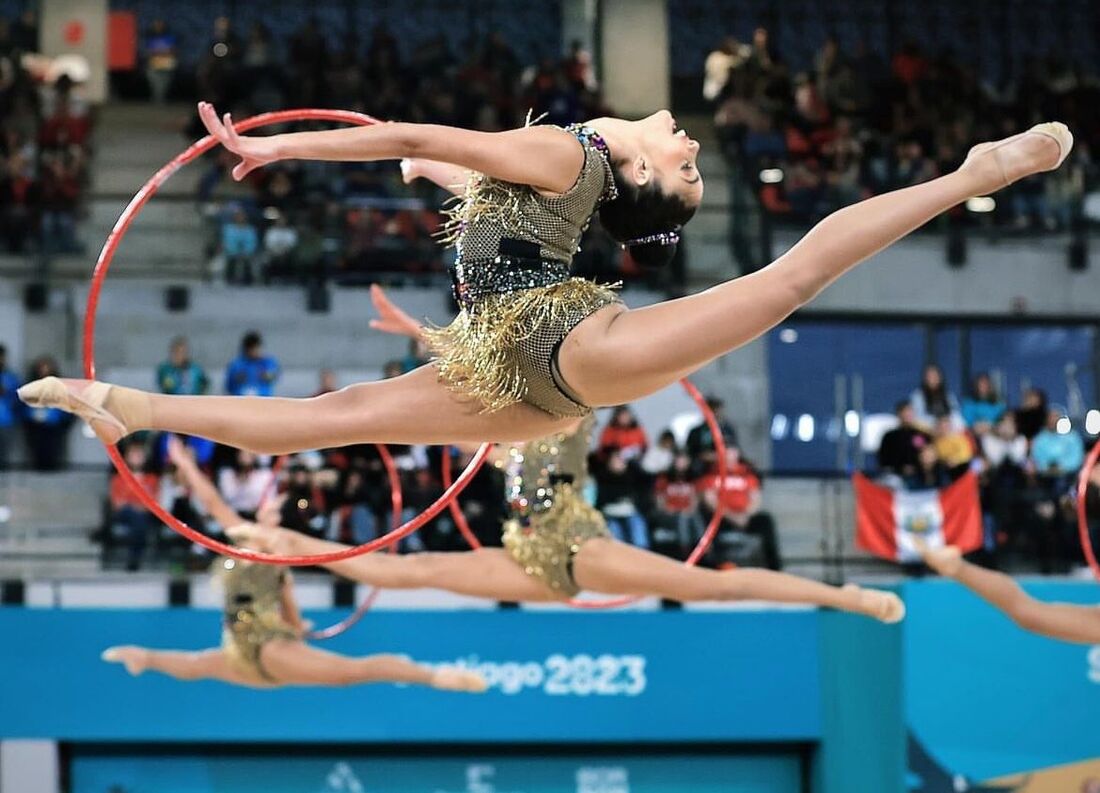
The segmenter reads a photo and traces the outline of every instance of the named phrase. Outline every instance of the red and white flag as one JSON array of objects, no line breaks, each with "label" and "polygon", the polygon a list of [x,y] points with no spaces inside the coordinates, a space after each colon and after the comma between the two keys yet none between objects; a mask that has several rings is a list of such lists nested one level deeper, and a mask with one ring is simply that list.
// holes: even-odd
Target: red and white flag
[{"label": "red and white flag", "polygon": [[965,553],[981,547],[983,539],[982,519],[977,477],[971,470],[954,482],[941,490],[907,491],[894,490],[876,484],[860,473],[854,474],[853,483],[856,499],[856,542],[858,546],[882,558],[904,563],[921,561],[921,556],[916,546],[918,539],[931,549],[954,544]]}]

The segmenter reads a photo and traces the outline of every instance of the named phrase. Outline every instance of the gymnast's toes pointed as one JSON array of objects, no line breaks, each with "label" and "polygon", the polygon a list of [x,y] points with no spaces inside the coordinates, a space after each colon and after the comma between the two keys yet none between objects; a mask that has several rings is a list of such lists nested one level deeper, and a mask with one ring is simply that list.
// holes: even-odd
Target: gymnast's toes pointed
[{"label": "gymnast's toes pointed", "polygon": [[120,387],[97,381],[48,377],[27,384],[17,391],[19,398],[31,407],[59,409],[73,414],[86,421],[105,444],[112,445],[134,431],[152,428],[152,403],[148,394],[139,390]]},{"label": "gymnast's toes pointed", "polygon": [[460,691],[471,693],[484,693],[488,687],[486,680],[480,675],[469,670],[454,668],[443,668],[435,671],[432,680],[433,687],[445,690]]},{"label": "gymnast's toes pointed", "polygon": [[142,648],[133,646],[119,646],[109,648],[101,654],[101,659],[107,662],[123,664],[129,674],[136,676],[145,671],[148,661],[148,651]]}]

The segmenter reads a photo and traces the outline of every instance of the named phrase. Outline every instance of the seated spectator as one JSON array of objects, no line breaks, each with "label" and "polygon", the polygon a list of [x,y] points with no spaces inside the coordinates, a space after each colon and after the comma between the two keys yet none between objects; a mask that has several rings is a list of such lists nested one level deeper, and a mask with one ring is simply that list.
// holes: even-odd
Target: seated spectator
[{"label": "seated spectator", "polygon": [[204,395],[209,389],[209,380],[203,368],[191,359],[188,340],[180,335],[172,340],[169,352],[169,358],[158,366],[156,374],[158,386],[162,393],[176,395]]},{"label": "seated spectator", "polygon": [[237,512],[252,519],[264,498],[274,495],[274,474],[270,468],[261,467],[257,456],[251,452],[243,449],[238,450],[236,464],[231,467],[224,467],[219,471],[217,483],[219,492],[227,503]]},{"label": "seated spectator", "polygon": [[144,42],[145,62],[145,71],[153,102],[157,104],[165,104],[178,64],[176,50],[177,46],[176,37],[168,28],[164,19],[155,19],[151,24]]},{"label": "seated spectator", "polygon": [[319,538],[324,536],[327,523],[326,514],[326,502],[322,491],[315,481],[309,469],[300,463],[296,462],[289,467],[287,485],[280,513],[280,526]]},{"label": "seated spectator", "polygon": [[[697,473],[709,471],[717,461],[716,448],[710,426],[704,419],[688,433],[685,444],[685,451],[692,459],[697,468]],[[707,397],[706,402],[713,414],[727,448],[739,445],[736,430],[725,414],[724,401],[716,397]]]},{"label": "seated spectator", "polygon": [[1006,410],[1006,406],[997,394],[990,377],[987,373],[980,373],[974,379],[970,395],[963,401],[961,413],[966,425],[979,437],[989,432]]},{"label": "seated spectator", "polygon": [[[110,482],[111,525],[120,528],[125,535],[127,546],[126,570],[134,572],[139,569],[149,533],[155,530],[159,523],[148,509],[144,506],[128,484],[115,472]],[[146,470],[147,458],[144,446],[137,442],[127,445],[124,455],[126,463],[148,494],[157,499],[159,493],[159,476]]]},{"label": "seated spectator", "polygon": [[702,535],[704,528],[699,509],[699,496],[692,478],[691,459],[685,454],[676,454],[666,471],[657,476],[655,484],[655,521],[663,525],[669,526],[676,531],[681,552],[686,554]]},{"label": "seated spectator", "polygon": [[928,364],[923,369],[920,386],[910,394],[909,402],[913,411],[913,419],[916,425],[927,432],[931,432],[940,416],[949,416],[957,426],[963,426],[957,399],[948,389],[941,370],[936,364]]},{"label": "seated spectator", "polygon": [[648,525],[637,503],[645,494],[644,475],[635,459],[630,459],[623,455],[619,449],[612,447],[603,450],[607,460],[595,467],[594,477],[597,489],[596,507],[603,513],[612,534],[616,539],[643,548],[649,548]]},{"label": "seated spectator", "polygon": [[[34,470],[43,472],[60,470],[63,466],[66,453],[67,436],[74,420],[72,415],[55,408],[31,408],[24,405],[22,411],[24,433],[30,456],[30,463]],[[50,376],[60,376],[58,367],[54,359],[48,356],[41,356],[32,363],[29,373],[28,382]]]},{"label": "seated spectator", "polygon": [[1047,395],[1041,388],[1029,388],[1024,393],[1021,405],[1016,411],[1016,421],[1019,431],[1029,441],[1036,437],[1043,428],[1047,422],[1049,413]]},{"label": "seated spectator", "polygon": [[254,260],[259,248],[259,241],[256,229],[249,221],[243,209],[238,208],[233,213],[230,219],[222,224],[221,249],[226,261],[226,279],[228,283],[249,285],[253,283],[254,275],[253,270]]},{"label": "seated spectator", "polygon": [[953,481],[950,469],[939,459],[934,446],[925,444],[918,452],[917,463],[915,470],[903,478],[904,489],[915,491],[919,490],[938,489],[945,487]]},{"label": "seated spectator", "polygon": [[1048,413],[1046,425],[1035,437],[1032,443],[1031,456],[1036,472],[1040,477],[1057,482],[1061,485],[1068,484],[1068,480],[1081,468],[1084,460],[1084,444],[1080,433],[1071,426],[1061,432],[1058,425],[1065,417],[1061,411],[1052,409]]},{"label": "seated spectator", "polygon": [[917,471],[921,449],[931,445],[932,439],[930,435],[916,425],[915,411],[907,400],[897,403],[895,410],[899,423],[897,427],[883,435],[877,456],[878,466],[882,472],[895,475],[903,478],[914,475]]},{"label": "seated spectator", "polygon": [[279,365],[273,357],[264,355],[262,337],[257,331],[250,331],[242,338],[240,355],[231,362],[227,368],[225,378],[225,393],[236,396],[273,396],[274,386],[281,373]]},{"label": "seated spectator", "polygon": [[992,431],[980,437],[981,450],[986,466],[982,476],[982,494],[986,528],[985,548],[990,551],[994,550],[1007,530],[1020,521],[1016,520],[1016,514],[1027,479],[1028,453],[1028,442],[1017,430],[1014,413],[1007,411],[1000,416]]},{"label": "seated spectator", "polygon": [[1028,461],[1028,440],[1018,432],[1014,413],[1005,411],[998,419],[991,432],[981,436],[981,450],[989,469],[997,469],[1004,465],[1013,465],[1023,470]]},{"label": "seated spectator", "polygon": [[7,470],[10,466],[18,418],[21,412],[21,405],[16,393],[20,384],[16,375],[7,366],[7,348],[0,343],[0,471]]},{"label": "seated spectator", "polygon": [[623,405],[616,408],[613,412],[611,419],[600,435],[599,444],[600,450],[617,449],[624,460],[639,460],[644,454],[648,444],[646,434],[629,406]]},{"label": "seated spectator", "polygon": [[756,469],[741,458],[740,451],[736,446],[727,446],[726,469],[726,479],[720,479],[716,466],[707,474],[698,479],[695,485],[702,498],[704,517],[708,520],[712,517],[720,502],[725,509],[721,523],[735,535],[723,537],[720,529],[720,544],[732,546],[722,563],[737,563],[744,561],[736,557],[738,543],[732,541],[739,535],[754,537],[759,546],[765,568],[779,571],[782,567],[774,520],[770,513],[761,510],[761,481]]},{"label": "seated spectator", "polygon": [[288,274],[294,270],[294,251],[298,244],[298,231],[290,225],[287,216],[281,212],[273,224],[265,231],[263,241],[264,252],[267,260],[266,265],[265,282],[269,281],[277,275]]},{"label": "seated spectator", "polygon": [[656,444],[647,449],[640,462],[641,467],[648,475],[655,476],[666,473],[672,465],[679,452],[674,435],[671,430],[664,430],[660,435]]},{"label": "seated spectator", "polygon": [[954,426],[950,417],[942,416],[937,419],[935,427],[933,447],[939,460],[951,471],[965,468],[974,457],[975,451],[973,442],[968,434],[958,429]]}]

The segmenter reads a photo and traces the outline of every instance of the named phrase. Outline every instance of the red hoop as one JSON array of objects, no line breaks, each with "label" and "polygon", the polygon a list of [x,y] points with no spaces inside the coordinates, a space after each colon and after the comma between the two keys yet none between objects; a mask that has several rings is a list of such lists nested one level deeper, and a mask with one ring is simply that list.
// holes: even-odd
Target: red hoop
[{"label": "red hoop", "polygon": [[1076,505],[1080,543],[1086,560],[1096,579],[1100,582],[1100,565],[1097,561],[1091,539],[1086,512],[1086,499],[1089,477],[1100,456],[1100,441],[1098,441],[1089,452],[1079,474],[1077,492],[1077,501]]},{"label": "red hoop", "polygon": [[[382,591],[381,587],[373,586],[360,605],[345,619],[326,628],[311,631],[305,634],[306,639],[317,641],[329,639],[341,634],[355,625],[369,612]],[[403,508],[403,497],[400,476],[392,456],[384,444],[376,444],[375,446],[385,467],[391,490],[392,525],[396,530],[400,525]],[[395,546],[391,544],[386,550],[395,553]]]},{"label": "red hoop", "polygon": [[[713,413],[703,396],[688,379],[681,379],[680,384],[700,409],[714,439],[718,465],[719,493],[723,489],[728,471],[726,461],[726,448],[721,430]],[[725,511],[725,505],[719,500],[711,520],[696,546],[685,562],[686,566],[694,566],[712,545]],[[595,610],[621,607],[639,601],[641,596],[626,596],[620,598],[601,600],[570,599],[567,603],[574,608]],[[481,544],[473,533],[455,498],[449,505],[450,513],[460,533],[473,549],[482,548]],[[442,477],[444,486],[451,486],[451,469],[449,455],[445,448],[442,463]]]},{"label": "red hoop", "polygon": [[[422,513],[397,529],[362,545],[334,552],[312,556],[284,556],[248,551],[219,542],[196,531],[166,512],[138,482],[121,457],[116,446],[107,446],[106,451],[119,475],[145,507],[167,526],[188,539],[216,553],[250,561],[291,566],[308,566],[330,563],[356,557],[390,545],[415,532],[441,512],[466,486],[486,459],[491,446],[485,443],[451,487]],[[99,255],[91,280],[84,323],[83,354],[85,379],[95,379],[94,343],[96,319],[101,291],[111,263],[123,238],[144,206],[178,169],[218,145],[215,137],[206,136],[193,144],[155,173],[134,195],[111,230]],[[363,126],[381,123],[372,117],[348,111],[311,109],[298,109],[259,114],[235,125],[240,132],[271,124],[312,120],[340,122]]]}]

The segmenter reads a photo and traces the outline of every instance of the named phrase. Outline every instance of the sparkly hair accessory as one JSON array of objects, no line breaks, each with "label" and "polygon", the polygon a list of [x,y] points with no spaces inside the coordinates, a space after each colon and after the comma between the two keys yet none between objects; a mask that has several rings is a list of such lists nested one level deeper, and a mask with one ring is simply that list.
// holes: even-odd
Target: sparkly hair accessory
[{"label": "sparkly hair accessory", "polygon": [[672,230],[653,234],[629,240],[623,243],[624,248],[640,246],[655,243],[665,246],[678,244],[680,240],[679,227]]}]

